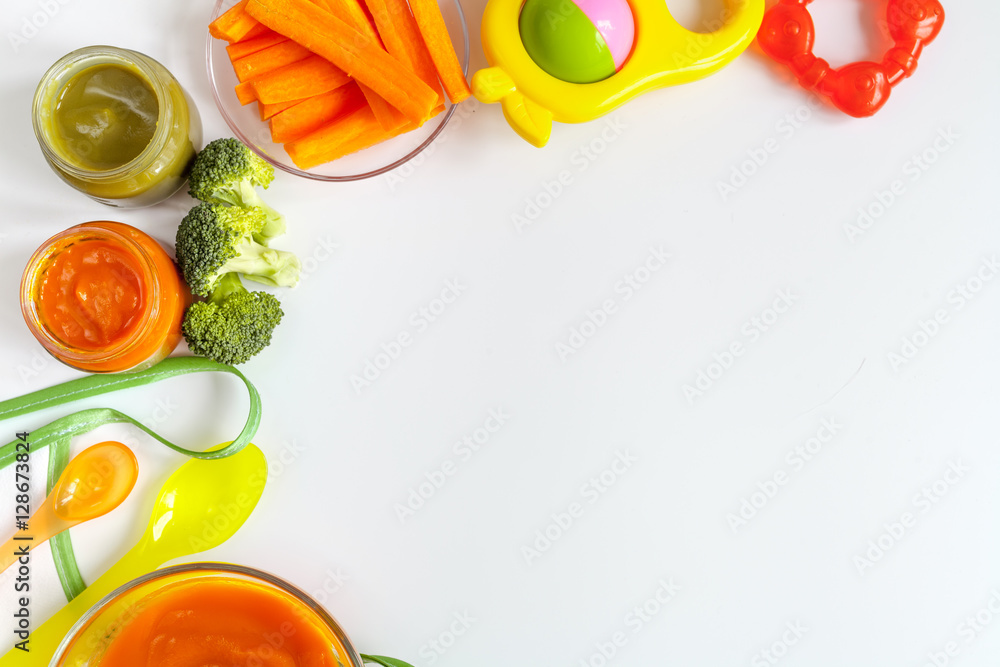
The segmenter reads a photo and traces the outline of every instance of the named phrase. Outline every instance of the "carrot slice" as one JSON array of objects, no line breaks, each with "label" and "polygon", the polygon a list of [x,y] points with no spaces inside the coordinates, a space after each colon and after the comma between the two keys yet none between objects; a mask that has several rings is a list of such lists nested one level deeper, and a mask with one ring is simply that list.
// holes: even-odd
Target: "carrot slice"
[{"label": "carrot slice", "polygon": [[231,61],[235,61],[282,42],[287,41],[287,38],[265,27],[266,33],[260,36],[244,40],[230,44],[226,48]]},{"label": "carrot slice", "polygon": [[418,27],[448,96],[454,105],[466,99],[471,95],[471,90],[465,76],[443,19],[437,0],[410,0],[409,4]]},{"label": "carrot slice", "polygon": [[411,122],[402,112],[395,108],[369,87],[363,84],[358,84],[366,98],[373,112],[381,127],[386,130],[393,130]]},{"label": "carrot slice", "polygon": [[403,133],[415,128],[411,125],[405,125],[394,130],[387,131],[380,127],[373,128],[359,135],[354,138],[339,145],[335,151],[324,155],[325,162],[329,162],[336,159],[355,153],[383,142],[395,137]]},{"label": "carrot slice", "polygon": [[247,105],[257,100],[256,93],[253,88],[251,82],[244,82],[239,84],[234,88],[238,99],[241,105]]},{"label": "carrot slice", "polygon": [[[286,151],[300,169],[309,169],[370,147],[414,129],[416,124],[408,123],[396,129],[387,131],[380,126],[369,108],[364,108],[340,118],[293,142],[285,144]],[[444,105],[435,108],[433,116],[444,110]]]},{"label": "carrot slice", "polygon": [[[319,6],[327,8],[335,16],[343,21],[348,25],[375,42],[384,49],[384,45],[380,39],[373,18],[367,13],[359,0],[315,0]],[[407,122],[407,118],[367,85],[361,83],[360,88],[364,95],[376,118],[384,129],[389,130],[399,127]]]},{"label": "carrot slice", "polygon": [[436,94],[412,72],[382,49],[370,38],[354,29],[332,14],[304,0],[248,0],[247,11],[255,18],[274,30],[285,35],[333,63],[360,83],[368,86],[413,122],[422,122],[436,105]]},{"label": "carrot slice", "polygon": [[330,91],[348,83],[351,79],[345,72],[320,56],[310,55],[309,57],[271,71],[250,81],[257,99],[266,104],[273,104],[295,100],[299,100]]},{"label": "carrot slice", "polygon": [[385,132],[381,127],[370,107],[365,106],[339,119],[333,121],[300,139],[285,145],[286,151],[296,165],[304,170],[332,160],[345,154],[338,150],[344,144],[348,144],[360,137],[379,135]]},{"label": "carrot slice", "polygon": [[443,101],[438,75],[406,0],[366,0],[366,4],[374,19],[377,29],[388,52],[412,69],[419,77],[425,83],[437,93],[439,101]]},{"label": "carrot slice", "polygon": [[236,41],[246,41],[246,40],[265,35],[270,29],[259,22],[255,25],[238,40]]},{"label": "carrot slice", "polygon": [[246,82],[260,77],[279,68],[304,60],[312,55],[310,51],[301,45],[291,40],[286,40],[233,62],[233,66],[238,78],[241,82]]},{"label": "carrot slice", "polygon": [[273,104],[265,104],[258,101],[258,107],[262,121],[266,121],[279,114],[303,102],[305,100],[292,100],[292,101]]},{"label": "carrot slice", "polygon": [[209,32],[213,37],[230,42],[236,42],[242,39],[260,23],[246,12],[246,8],[249,0],[242,0],[221,15],[209,25]]},{"label": "carrot slice", "polygon": [[363,93],[354,81],[332,91],[311,98],[293,106],[272,117],[270,121],[272,140],[276,143],[285,143],[294,141],[318,129],[324,125],[340,117],[353,112],[360,108],[366,103]]},{"label": "carrot slice", "polygon": [[379,37],[373,17],[365,11],[363,4],[357,0],[314,0],[316,5],[328,11],[355,29],[376,40],[381,48],[385,48]]},{"label": "carrot slice", "polygon": [[291,142],[286,146],[286,150],[294,150],[301,154],[305,154],[304,148],[333,148],[353,139],[365,131],[380,128],[372,110],[366,105],[354,111],[325,125],[298,141]]}]

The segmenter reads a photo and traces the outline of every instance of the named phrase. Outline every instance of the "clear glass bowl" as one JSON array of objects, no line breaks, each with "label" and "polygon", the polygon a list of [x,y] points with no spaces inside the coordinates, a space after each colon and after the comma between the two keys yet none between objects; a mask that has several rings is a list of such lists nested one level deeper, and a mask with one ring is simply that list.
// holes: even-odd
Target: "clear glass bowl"
[{"label": "clear glass bowl", "polygon": [[[295,166],[281,144],[272,143],[267,121],[261,121],[256,103],[241,106],[233,88],[239,83],[226,51],[226,42],[207,36],[206,55],[208,76],[218,109],[235,135],[274,167],[302,177],[323,181],[351,181],[365,179],[385,173],[402,165],[416,156],[434,141],[443,130],[455,111],[455,107],[446,101],[446,110],[426,123],[422,127],[362,151],[308,170],[302,170]],[[438,0],[442,14],[466,75],[468,71],[470,55],[469,35],[460,0]],[[217,0],[212,16],[213,20],[237,3],[239,0]]]},{"label": "clear glass bowl", "polygon": [[180,565],[158,570],[133,580],[111,593],[92,608],[77,622],[61,642],[50,663],[50,667],[87,667],[92,664],[98,665],[103,654],[123,625],[135,621],[142,613],[144,600],[150,595],[172,584],[197,582],[218,577],[234,578],[285,593],[302,605],[295,612],[328,629],[331,635],[331,649],[337,656],[336,662],[342,667],[364,667],[362,659],[339,624],[322,606],[296,587],[278,577],[250,568],[231,564],[206,562]]}]

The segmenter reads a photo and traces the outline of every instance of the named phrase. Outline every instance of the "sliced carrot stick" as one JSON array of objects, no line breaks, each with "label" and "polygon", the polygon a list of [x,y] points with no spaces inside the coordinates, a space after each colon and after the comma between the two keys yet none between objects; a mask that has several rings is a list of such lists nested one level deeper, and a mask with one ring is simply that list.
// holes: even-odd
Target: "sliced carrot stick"
[{"label": "sliced carrot stick", "polygon": [[298,141],[290,142],[286,150],[294,149],[302,155],[324,147],[333,147],[350,140],[366,130],[375,127],[380,127],[370,107],[364,106],[351,113],[327,123],[320,128]]},{"label": "sliced carrot stick", "polygon": [[385,46],[377,32],[377,27],[373,16],[365,4],[363,0],[356,0],[357,3],[365,16],[368,23],[373,31],[375,31],[376,37],[385,49]]},{"label": "sliced carrot stick", "polygon": [[230,44],[226,48],[231,61],[236,61],[281,42],[287,41],[287,38],[265,27],[266,33],[260,36],[244,40]]},{"label": "sliced carrot stick", "polygon": [[265,104],[258,101],[258,106],[260,114],[261,120],[265,121],[301,103],[306,100],[292,100],[292,101],[273,104]]},{"label": "sliced carrot stick", "polygon": [[[369,109],[363,108],[355,112],[329,123],[318,130],[293,142],[285,144],[286,151],[299,168],[308,169],[329,162],[370,147],[414,129],[416,124],[408,123],[396,129],[387,131],[380,126]],[[437,106],[432,115],[436,115],[444,110],[444,105]]]},{"label": "sliced carrot stick", "polygon": [[264,35],[271,30],[259,22],[250,29],[250,30],[237,41],[243,41]]},{"label": "sliced carrot stick", "polygon": [[[331,13],[351,27],[375,42],[384,49],[384,45],[379,38],[374,21],[366,12],[360,0],[314,0],[319,6],[328,8]],[[361,83],[360,88],[380,125],[387,130],[395,129],[407,122],[407,118],[367,85]]]},{"label": "sliced carrot stick", "polygon": [[365,105],[365,97],[356,83],[352,82],[332,91],[311,98],[293,106],[272,117],[270,121],[272,140],[276,143],[285,143],[294,141],[318,129],[328,123],[340,117],[353,112]]},{"label": "sliced carrot stick", "polygon": [[250,81],[258,100],[266,104],[273,104],[295,100],[300,100],[330,91],[348,83],[351,79],[345,72],[320,56],[312,55],[305,59],[271,71]]},{"label": "sliced carrot stick", "polygon": [[286,151],[298,167],[306,169],[328,162],[343,154],[338,151],[341,145],[352,142],[360,136],[380,134],[384,132],[369,106],[364,106],[354,112],[329,123],[300,139],[285,145]]},{"label": "sliced carrot stick", "polygon": [[249,0],[246,10],[255,18],[274,30],[285,35],[327,59],[361,83],[367,85],[412,121],[420,123],[436,105],[436,94],[412,72],[382,49],[370,38],[354,29],[332,14],[304,0]]},{"label": "sliced carrot stick", "polygon": [[383,129],[389,130],[397,128],[411,121],[400,111],[395,108],[373,90],[369,87],[363,84],[359,84],[359,86],[373,112]]},{"label": "sliced carrot stick", "polygon": [[216,38],[231,42],[239,41],[258,25],[258,21],[247,13],[246,8],[249,0],[242,0],[221,15],[209,25],[209,30],[211,35]]},{"label": "sliced carrot stick", "polygon": [[209,24],[209,31],[212,37],[219,39],[224,39],[228,41],[228,31],[240,22],[246,14],[246,6],[249,0],[240,0],[240,1]]},{"label": "sliced carrot stick", "polygon": [[388,52],[408,66],[430,87],[438,94],[439,102],[444,100],[434,64],[419,32],[416,22],[411,13],[406,0],[366,0],[366,4],[374,19],[377,29]]},{"label": "sliced carrot stick", "polygon": [[285,146],[290,156],[299,168],[308,169],[329,162],[370,147],[399,135],[411,129],[412,125],[406,125],[391,131],[384,130],[378,123],[372,114],[373,123],[347,140],[335,145],[324,144],[322,138],[318,137],[314,140],[310,140],[311,134],[299,141]]},{"label": "sliced carrot stick", "polygon": [[421,34],[449,98],[455,105],[471,96],[471,90],[465,76],[440,11],[438,0],[409,0],[410,7]]},{"label": "sliced carrot stick", "polygon": [[373,17],[365,9],[363,3],[358,0],[314,0],[316,5],[328,11],[355,29],[376,40],[381,47],[385,48],[379,37]]},{"label": "sliced carrot stick", "polygon": [[286,40],[233,62],[233,66],[239,80],[243,82],[258,78],[270,72],[280,68],[305,59],[312,55],[310,51],[301,45],[291,40]]},{"label": "sliced carrot stick", "polygon": [[242,82],[235,87],[235,91],[238,99],[242,105],[247,105],[257,100],[256,94],[250,82]]},{"label": "sliced carrot stick", "polygon": [[412,125],[407,125],[388,132],[380,127],[368,131],[359,135],[353,139],[339,145],[334,153],[329,153],[323,156],[327,162],[352,154],[386,141],[412,129]]}]

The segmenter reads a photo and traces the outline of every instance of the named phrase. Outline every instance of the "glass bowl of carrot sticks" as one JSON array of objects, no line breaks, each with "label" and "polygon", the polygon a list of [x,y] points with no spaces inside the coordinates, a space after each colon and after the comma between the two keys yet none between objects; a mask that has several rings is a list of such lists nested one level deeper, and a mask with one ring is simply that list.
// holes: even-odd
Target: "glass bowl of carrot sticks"
[{"label": "glass bowl of carrot sticks", "polygon": [[234,134],[265,160],[286,172],[321,181],[350,181],[373,177],[396,168],[418,155],[441,134],[459,103],[472,95],[468,85],[469,37],[460,0],[217,0],[209,27],[206,55],[209,79],[218,108]]}]

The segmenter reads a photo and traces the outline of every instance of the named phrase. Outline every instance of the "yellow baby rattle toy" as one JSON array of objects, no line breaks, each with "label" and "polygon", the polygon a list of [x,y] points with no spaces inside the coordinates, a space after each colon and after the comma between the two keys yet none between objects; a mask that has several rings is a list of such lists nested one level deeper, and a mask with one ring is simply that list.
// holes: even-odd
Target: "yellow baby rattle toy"
[{"label": "yellow baby rattle toy", "polygon": [[472,82],[473,95],[483,103],[500,102],[507,121],[520,136],[537,147],[545,146],[551,134],[552,122],[576,123],[594,120],[648,90],[699,80],[717,71],[739,56],[754,38],[762,22],[766,0],[726,0],[726,8],[717,20],[706,22],[712,32],[700,33],[685,29],[672,18],[664,0],[489,0],[483,17],[482,40],[489,67],[475,73]]}]

